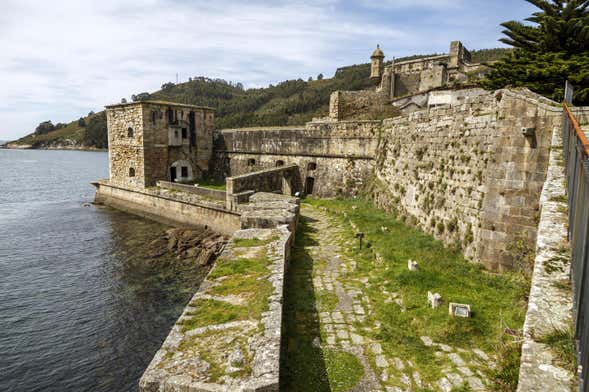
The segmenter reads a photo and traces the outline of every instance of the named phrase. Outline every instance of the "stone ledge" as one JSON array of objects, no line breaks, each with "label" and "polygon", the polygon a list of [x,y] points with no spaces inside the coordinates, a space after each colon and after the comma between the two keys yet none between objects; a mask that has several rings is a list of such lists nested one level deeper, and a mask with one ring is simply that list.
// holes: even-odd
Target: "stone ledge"
[{"label": "stone ledge", "polygon": [[[570,259],[568,250],[566,202],[555,201],[565,196],[565,172],[558,155],[562,155],[561,129],[555,128],[553,132],[549,166],[547,176],[540,199],[541,213],[537,236],[536,255],[527,312],[523,331],[524,339],[522,347],[518,392],[553,391],[571,391],[573,384],[574,374],[556,364],[550,347],[537,341],[543,336],[557,329],[566,329],[571,322],[572,316],[572,293],[554,284],[570,280]],[[567,252],[564,262],[562,253],[564,245]],[[558,268],[554,268],[555,259],[559,261]]]},{"label": "stone ledge", "polygon": [[[284,292],[284,275],[294,235],[288,226],[275,223],[262,228],[245,228],[236,232],[213,268],[176,323],[140,380],[139,385],[141,392],[172,391],[259,391],[270,392],[279,390],[280,348],[282,333],[282,304]],[[257,258],[267,259],[267,275],[260,277],[260,288],[266,281],[271,288],[266,297],[267,304],[258,316],[250,310],[256,305],[248,303],[252,298],[264,301],[256,292],[213,294],[214,289],[233,279],[239,280],[233,283],[239,287],[247,283],[248,273],[222,275],[223,268],[240,261]],[[242,306],[248,309],[248,317],[215,324],[188,324],[195,319],[209,314],[200,312],[199,306],[206,300],[233,306]],[[259,193],[253,196],[251,209],[255,211],[255,203],[266,203],[291,221],[297,222],[299,199],[282,195]],[[262,225],[255,219],[250,219],[247,224]],[[264,224],[269,221],[260,216]]]}]

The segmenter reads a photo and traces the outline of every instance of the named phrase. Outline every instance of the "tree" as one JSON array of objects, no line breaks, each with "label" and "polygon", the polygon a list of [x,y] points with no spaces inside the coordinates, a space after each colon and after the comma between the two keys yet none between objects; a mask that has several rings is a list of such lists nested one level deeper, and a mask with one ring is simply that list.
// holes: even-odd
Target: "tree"
[{"label": "tree", "polygon": [[39,135],[46,134],[54,130],[56,128],[50,120],[49,121],[45,121],[40,123],[36,128],[35,130],[35,134]]},{"label": "tree", "polygon": [[98,148],[108,148],[107,126],[106,113],[103,111],[90,118],[87,124],[84,139],[84,144],[90,146],[95,146]]},{"label": "tree", "polygon": [[122,105],[123,104],[127,103],[127,99],[126,98],[122,98],[121,101]]},{"label": "tree", "polygon": [[501,41],[516,48],[511,54],[495,64],[483,84],[486,88],[495,89],[507,86],[525,87],[558,101],[562,100],[565,79],[569,79],[575,88],[574,103],[585,105],[589,103],[589,0],[574,0],[566,2],[559,0],[525,0],[540,9],[527,19],[528,24],[516,21],[510,21],[503,23],[505,37]]},{"label": "tree", "polygon": [[143,92],[136,95],[134,93],[131,97],[132,101],[134,102],[146,100],[149,98],[149,93],[147,92]]},{"label": "tree", "polygon": [[84,118],[83,117],[79,117],[81,118],[78,121],[78,126],[80,127],[84,127],[86,126],[86,122]]},{"label": "tree", "polygon": [[317,80],[323,80],[324,76],[321,72],[317,77]]}]

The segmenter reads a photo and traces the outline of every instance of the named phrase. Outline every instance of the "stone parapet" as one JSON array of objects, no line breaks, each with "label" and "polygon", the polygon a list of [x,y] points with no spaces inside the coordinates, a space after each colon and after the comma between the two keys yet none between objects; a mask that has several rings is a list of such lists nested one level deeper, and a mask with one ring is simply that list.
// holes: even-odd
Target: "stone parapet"
[{"label": "stone parapet", "polygon": [[567,232],[568,218],[566,208],[565,174],[562,157],[562,143],[561,130],[555,127],[552,138],[552,146],[547,176],[540,199],[541,212],[536,244],[536,255],[526,317],[523,331],[524,339],[522,347],[518,392],[538,392],[542,391],[567,392],[572,390],[574,374],[556,363],[554,353],[549,346],[541,342],[543,336],[558,331],[566,331],[571,328],[572,318],[572,292],[563,282],[570,282],[570,256],[568,247]]},{"label": "stone parapet", "polygon": [[226,197],[226,192],[223,190],[210,189],[196,185],[190,185],[177,183],[173,183],[168,181],[157,181],[156,185],[161,188],[174,190],[186,192],[194,194],[209,199],[219,200],[224,201]]}]

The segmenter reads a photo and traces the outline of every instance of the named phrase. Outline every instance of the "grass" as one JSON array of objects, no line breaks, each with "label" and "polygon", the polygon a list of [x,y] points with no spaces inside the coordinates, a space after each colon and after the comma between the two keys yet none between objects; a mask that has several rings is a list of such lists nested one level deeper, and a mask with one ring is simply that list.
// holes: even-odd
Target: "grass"
[{"label": "grass", "polygon": [[211,279],[236,275],[252,274],[267,273],[268,271],[267,266],[269,262],[266,256],[262,257],[252,258],[222,259],[217,260],[216,264],[212,271],[210,272],[208,277]]},{"label": "grass", "polygon": [[202,179],[197,181],[196,182],[200,188],[201,187],[216,190],[226,190],[226,184],[224,180],[218,181],[220,180],[208,179]]},{"label": "grass", "polygon": [[262,312],[266,311],[268,306],[268,298],[271,294],[273,289],[271,282],[266,279],[270,274],[268,267],[269,261],[265,252],[261,252],[260,256],[252,258],[219,259],[212,271],[208,274],[208,279],[216,283],[207,290],[208,294],[223,296],[240,296],[245,302],[242,306],[214,299],[198,299],[189,304],[197,310],[187,313],[191,317],[181,322],[185,331],[201,327],[249,319],[254,320],[260,320]]},{"label": "grass", "polygon": [[249,307],[233,305],[227,302],[210,299],[198,299],[189,304],[189,305],[198,309],[187,314],[193,317],[183,321],[182,324],[185,331],[205,326],[211,325],[222,324],[234,321],[247,319],[250,315]]},{"label": "grass", "polygon": [[[505,328],[520,329],[523,325],[528,287],[525,280],[519,274],[507,274],[499,275],[486,273],[481,265],[468,262],[459,252],[449,249],[429,235],[398,222],[391,216],[375,208],[368,202],[360,200],[322,200],[308,199],[304,202],[316,207],[326,207],[332,214],[335,224],[350,227],[349,232],[340,239],[347,255],[357,262],[357,270],[348,274],[347,278],[369,277],[369,284],[359,288],[367,294],[374,307],[371,323],[379,320],[383,327],[371,337],[381,343],[387,356],[411,359],[426,382],[434,382],[442,376],[442,365],[435,355],[435,348],[424,346],[419,337],[425,335],[438,342],[465,349],[479,348],[492,353],[503,340]],[[448,302],[469,303],[473,310],[473,317],[468,319],[449,318],[446,308]],[[427,305],[426,294],[428,290],[441,293],[445,305],[438,309],[432,309]],[[385,303],[386,296],[382,290],[399,293],[407,310],[401,313],[396,304]],[[365,235],[365,242],[371,243],[372,247],[360,249],[348,220],[352,221]],[[417,260],[421,266],[418,272],[407,271],[407,259]],[[512,360],[504,370],[517,380],[517,370]],[[375,263],[376,252],[383,257],[384,263]],[[380,228],[384,226],[390,229],[384,233]]]},{"label": "grass", "polygon": [[84,136],[85,128],[79,127],[76,120],[63,128],[58,129],[48,133],[39,135],[31,134],[24,137],[14,142],[20,144],[29,144],[52,141],[56,141],[68,139],[76,141],[81,141]]},{"label": "grass", "polygon": [[362,378],[364,374],[363,366],[357,358],[352,354],[346,352],[333,350],[325,350],[325,360],[327,373],[330,383],[331,391],[336,392],[342,392],[347,391],[354,387]]},{"label": "grass", "polygon": [[567,196],[563,195],[557,195],[559,196],[554,196],[550,198],[550,201],[556,202],[560,202],[567,203],[568,201],[568,200]]},{"label": "grass", "polygon": [[560,329],[556,329],[537,340],[541,343],[547,344],[551,349],[555,355],[557,364],[565,368],[574,373],[576,372],[577,365],[576,362],[576,353],[574,328],[571,326],[568,328]]},{"label": "grass", "polygon": [[277,240],[278,238],[277,236],[273,236],[271,237],[266,239],[252,238],[240,238],[236,239],[233,241],[235,246],[238,247],[252,247],[263,246],[271,243]]},{"label": "grass", "polygon": [[[245,331],[233,328],[228,330],[218,331],[207,331],[196,336],[188,337],[181,342],[179,348],[181,352],[193,353],[203,360],[209,363],[210,367],[207,372],[208,376],[207,382],[218,382],[221,378],[227,374],[225,368],[226,359],[225,356],[230,352],[237,348],[244,354],[244,360],[240,370],[230,373],[229,376],[236,378],[250,375],[252,371],[251,363],[252,359],[248,354],[247,343],[250,336],[258,330],[254,329]],[[173,357],[168,350],[167,355],[170,361]],[[237,336],[233,339],[227,339],[228,335]]]}]

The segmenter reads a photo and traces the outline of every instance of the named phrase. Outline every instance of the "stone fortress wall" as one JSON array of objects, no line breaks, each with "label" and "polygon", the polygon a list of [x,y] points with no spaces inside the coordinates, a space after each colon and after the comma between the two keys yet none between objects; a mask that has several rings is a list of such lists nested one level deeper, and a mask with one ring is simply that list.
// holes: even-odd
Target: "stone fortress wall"
[{"label": "stone fortress wall", "polygon": [[[546,176],[552,129],[561,122],[561,106],[526,90],[501,90],[494,93],[475,88],[431,92],[433,98],[427,108],[381,121],[349,121],[317,120],[299,128],[221,130],[215,134],[215,172],[233,176],[281,165],[296,165],[298,173],[292,186],[292,192],[301,191],[322,197],[357,195],[367,190],[378,206],[398,212],[401,216],[449,245],[460,244],[467,258],[484,263],[489,268],[499,270],[513,268],[513,256],[506,248],[519,240],[532,246],[536,238],[539,196]],[[521,129],[529,129],[534,135],[525,136]],[[311,190],[307,181],[310,177],[313,182]]]},{"label": "stone fortress wall", "polygon": [[357,194],[372,171],[380,121],[356,121],[346,122],[321,121],[308,123],[305,127],[231,129],[217,131],[215,135],[215,155],[213,161],[213,172],[219,177],[236,176],[255,171],[274,168],[283,165],[297,165],[298,169],[292,181],[292,192],[300,191],[322,197]]},{"label": "stone fortress wall", "polygon": [[[482,92],[478,95],[467,95],[461,103],[442,105],[384,121],[377,152],[372,197],[378,206],[395,211],[422,229],[449,244],[459,243],[469,259],[480,261],[492,269],[513,268],[513,258],[507,250],[510,244],[521,238],[526,243],[533,244],[536,237],[540,193],[546,177],[552,130],[561,122],[561,109],[552,103],[524,90],[518,91],[501,90],[494,93]],[[525,136],[521,129],[530,129],[533,135]]]}]

